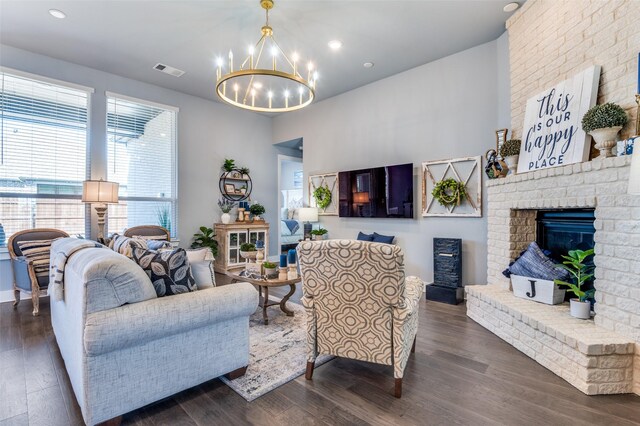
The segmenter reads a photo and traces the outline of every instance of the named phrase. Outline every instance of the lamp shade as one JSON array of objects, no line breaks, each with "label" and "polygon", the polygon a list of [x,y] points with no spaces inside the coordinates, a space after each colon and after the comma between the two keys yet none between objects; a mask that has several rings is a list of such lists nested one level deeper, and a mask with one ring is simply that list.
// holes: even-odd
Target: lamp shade
[{"label": "lamp shade", "polygon": [[353,199],[354,203],[359,204],[365,204],[370,202],[369,193],[367,192],[356,192],[354,193],[353,194]]},{"label": "lamp shade", "polygon": [[305,222],[318,222],[318,209],[316,208],[310,208],[306,207],[308,208],[302,208],[298,209],[298,217],[300,221]]},{"label": "lamp shade", "polygon": [[628,194],[636,195],[640,195],[640,149],[634,149],[634,153],[632,159],[630,170],[629,182],[628,189]]},{"label": "lamp shade", "polygon": [[83,182],[83,187],[82,202],[89,203],[94,203],[113,204],[118,203],[118,198],[119,184],[117,183],[100,180],[88,180]]}]

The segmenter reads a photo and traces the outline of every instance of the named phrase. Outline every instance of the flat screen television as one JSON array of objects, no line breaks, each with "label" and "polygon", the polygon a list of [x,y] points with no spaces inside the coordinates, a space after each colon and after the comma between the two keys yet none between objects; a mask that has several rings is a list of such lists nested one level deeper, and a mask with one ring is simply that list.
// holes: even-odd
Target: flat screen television
[{"label": "flat screen television", "polygon": [[339,217],[394,218],[413,218],[413,163],[339,172]]}]

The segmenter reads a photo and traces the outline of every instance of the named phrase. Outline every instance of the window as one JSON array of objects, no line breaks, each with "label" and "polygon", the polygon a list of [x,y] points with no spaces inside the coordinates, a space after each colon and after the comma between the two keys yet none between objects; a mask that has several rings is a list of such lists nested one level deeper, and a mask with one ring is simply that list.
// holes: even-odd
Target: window
[{"label": "window", "polygon": [[107,93],[107,138],[108,160],[107,180],[120,183],[119,204],[109,206],[108,225],[109,232],[122,232],[124,229],[139,225],[160,225],[170,230],[172,236],[176,236],[176,184],[177,108],[163,106]]},{"label": "window", "polygon": [[88,177],[87,156],[87,143],[88,125],[87,121],[88,91],[12,73],[0,71],[0,220],[8,236],[20,230],[39,227],[48,227],[60,229],[72,234],[85,234],[88,224],[85,219],[86,206],[81,202],[82,182]]}]

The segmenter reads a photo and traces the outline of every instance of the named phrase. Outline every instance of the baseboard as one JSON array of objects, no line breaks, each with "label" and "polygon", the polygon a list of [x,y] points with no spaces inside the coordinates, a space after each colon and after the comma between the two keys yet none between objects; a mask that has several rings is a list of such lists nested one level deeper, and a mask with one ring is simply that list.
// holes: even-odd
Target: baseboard
[{"label": "baseboard", "polygon": [[[0,303],[8,302],[12,302],[16,299],[14,299],[14,294],[13,290],[2,290],[4,291],[0,291]],[[28,294],[21,292],[20,296],[21,300],[26,300],[32,298]]]}]

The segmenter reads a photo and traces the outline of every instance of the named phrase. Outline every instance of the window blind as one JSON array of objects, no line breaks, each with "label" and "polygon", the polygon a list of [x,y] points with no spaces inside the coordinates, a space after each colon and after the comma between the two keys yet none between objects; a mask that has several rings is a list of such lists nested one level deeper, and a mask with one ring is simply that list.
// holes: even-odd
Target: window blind
[{"label": "window blind", "polygon": [[82,191],[82,181],[88,177],[87,154],[87,141],[88,127],[87,118],[88,92],[4,72],[0,72],[0,220],[8,236],[20,230],[37,227],[51,227],[64,230],[71,234],[85,234],[89,224],[85,221],[85,206],[80,202]]},{"label": "window blind", "polygon": [[107,179],[120,184],[120,204],[109,206],[109,232],[121,232],[126,228],[139,225],[161,225],[170,230],[172,235],[176,234],[176,153],[177,138],[176,131],[177,111],[171,108],[111,95],[107,96],[107,136],[108,164]]}]

